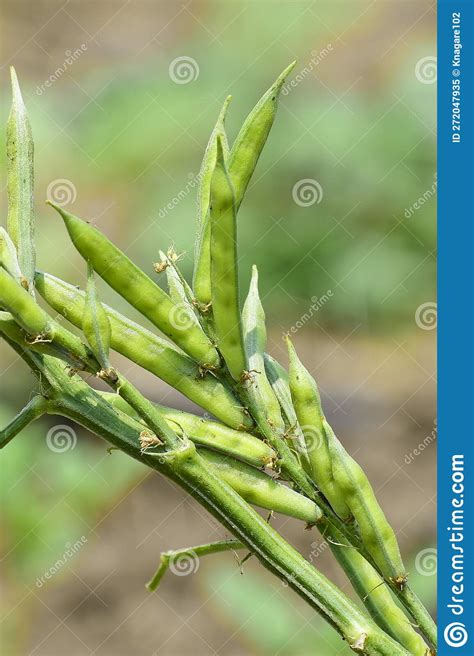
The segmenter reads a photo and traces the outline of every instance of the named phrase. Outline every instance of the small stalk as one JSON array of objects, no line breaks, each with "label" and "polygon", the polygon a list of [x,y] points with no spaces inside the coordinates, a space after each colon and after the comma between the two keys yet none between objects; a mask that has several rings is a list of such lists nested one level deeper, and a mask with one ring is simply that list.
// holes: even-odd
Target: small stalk
[{"label": "small stalk", "polygon": [[217,541],[188,548],[168,551],[161,554],[160,559],[160,563],[155,573],[152,578],[146,585],[149,591],[153,592],[157,589],[162,579],[170,565],[174,565],[178,570],[182,569],[183,564],[192,566],[192,561],[198,561],[201,557],[212,554],[239,550],[246,547],[240,541],[233,539]]},{"label": "small stalk", "polygon": [[5,428],[0,431],[0,448],[4,448],[10,441],[28,425],[46,413],[48,408],[48,402],[42,395],[35,395],[31,400],[11,421]]}]

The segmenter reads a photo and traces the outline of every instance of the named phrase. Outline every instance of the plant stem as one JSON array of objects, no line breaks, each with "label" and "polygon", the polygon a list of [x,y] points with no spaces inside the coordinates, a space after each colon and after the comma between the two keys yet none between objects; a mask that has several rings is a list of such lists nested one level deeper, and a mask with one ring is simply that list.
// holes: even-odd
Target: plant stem
[{"label": "plant stem", "polygon": [[405,585],[402,591],[396,585],[391,585],[392,589],[398,598],[411,615],[420,631],[428,640],[435,649],[437,645],[437,628],[434,621],[419,598],[409,585]]},{"label": "plant stem", "polygon": [[0,431],[0,448],[4,447],[22,430],[36,419],[40,417],[47,412],[48,402],[42,395],[35,395],[31,400],[11,421],[5,428]]}]

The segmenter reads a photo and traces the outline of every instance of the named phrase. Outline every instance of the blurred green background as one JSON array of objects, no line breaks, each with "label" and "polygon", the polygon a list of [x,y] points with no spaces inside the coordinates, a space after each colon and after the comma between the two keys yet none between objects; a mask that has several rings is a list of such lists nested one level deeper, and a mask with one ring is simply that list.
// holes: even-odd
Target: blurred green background
[{"label": "blurred green background", "polygon": [[[36,199],[39,266],[76,284],[84,284],[84,264],[69,243],[61,221],[42,202],[49,196],[67,204],[71,211],[92,221],[149,273],[159,251],[174,243],[186,275],[191,275],[196,203],[195,182],[206,143],[225,96],[232,94],[226,129],[232,141],[249,110],[288,62],[297,59],[293,80],[282,97],[277,119],[240,212],[241,283],[244,294],[253,262],[259,266],[262,292],[270,326],[270,349],[279,357],[283,351],[280,333],[289,329],[321,385],[332,422],[372,475],[406,552],[416,555],[434,544],[434,454],[430,450],[407,464],[410,453],[434,431],[434,334],[419,322],[419,308],[435,301],[435,86],[431,68],[435,53],[435,15],[430,2],[349,1],[315,2],[249,2],[45,1],[3,1],[2,36],[1,123],[5,126],[10,100],[8,65],[15,64],[29,111],[36,141]],[[7,602],[1,630],[5,653],[44,656],[63,653],[84,654],[233,654],[292,655],[348,653],[337,638],[287,591],[250,561],[242,578],[231,556],[219,556],[216,568],[208,560],[192,578],[169,577],[159,595],[151,598],[142,588],[161,550],[221,535],[217,526],[179,492],[119,454],[108,456],[104,446],[64,421],[69,447],[52,453],[44,437],[63,423],[52,417],[31,427],[2,454],[4,596]],[[10,352],[1,346],[2,424],[26,402],[36,382]],[[131,369],[148,395],[172,405],[190,407],[181,397]],[[302,535],[297,523],[280,520],[282,529],[309,557],[315,536]],[[36,581],[83,535],[87,542],[42,586]],[[412,566],[421,593],[433,604],[434,578]],[[342,586],[345,581],[325,553],[317,564]],[[119,297],[102,285],[101,297],[134,316]],[[6,217],[5,179],[2,175],[2,217]],[[297,191],[309,179],[309,196]]]}]

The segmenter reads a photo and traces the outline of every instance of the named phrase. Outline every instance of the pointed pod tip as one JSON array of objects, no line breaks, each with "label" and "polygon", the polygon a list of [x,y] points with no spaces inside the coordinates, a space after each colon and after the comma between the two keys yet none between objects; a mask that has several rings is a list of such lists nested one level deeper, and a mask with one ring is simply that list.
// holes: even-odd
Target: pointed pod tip
[{"label": "pointed pod tip", "polygon": [[10,74],[12,93],[12,99],[14,104],[20,105],[24,107],[24,103],[19,83],[17,74],[14,66],[10,66]]},{"label": "pointed pod tip", "polygon": [[272,88],[277,91],[280,91],[286,79],[291,72],[294,68],[298,60],[295,60],[285,68],[275,81]]},{"label": "pointed pod tip", "polygon": [[289,335],[289,333],[285,333],[283,336],[284,341],[286,342],[290,359],[293,357],[297,357],[296,351],[292,341]]},{"label": "pointed pod tip", "polygon": [[46,205],[48,205],[50,206],[58,212],[58,213],[63,214],[63,210],[62,207],[49,199],[46,199],[45,201]]},{"label": "pointed pod tip", "polygon": [[57,211],[65,222],[72,218],[72,215],[65,211],[62,206],[47,198],[46,203],[46,204],[50,206]]},{"label": "pointed pod tip", "polygon": [[252,265],[251,279],[251,283],[253,286],[257,286],[258,284],[258,269],[256,265],[254,265],[256,264]]},{"label": "pointed pod tip", "polygon": [[224,101],[221,109],[219,115],[216,127],[217,128],[219,127],[222,131],[224,128],[224,123],[226,116],[229,104],[232,99],[232,95],[228,95]]}]

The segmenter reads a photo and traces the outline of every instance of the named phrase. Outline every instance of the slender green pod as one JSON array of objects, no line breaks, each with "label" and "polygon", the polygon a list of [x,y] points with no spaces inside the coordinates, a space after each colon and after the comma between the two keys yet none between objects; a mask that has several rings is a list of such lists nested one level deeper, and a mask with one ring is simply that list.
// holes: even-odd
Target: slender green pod
[{"label": "slender green pod", "polygon": [[294,446],[299,455],[305,469],[309,473],[311,473],[311,466],[306,453],[306,446],[303,433],[299,425],[293,405],[289,383],[289,378],[286,371],[273,357],[264,352],[264,361],[266,374],[269,382],[280,405],[283,415],[286,420],[288,434],[294,439]]},{"label": "slender green pod", "polygon": [[11,66],[12,105],[7,124],[7,175],[8,209],[7,223],[8,231],[17,250],[20,269],[22,273],[24,286],[33,292],[36,255],[34,243],[34,206],[33,202],[34,182],[34,146],[31,127],[18,82],[15,69]]},{"label": "slender green pod", "polygon": [[339,516],[344,519],[350,517],[350,511],[342,495],[339,491],[333,479],[329,449],[327,436],[323,426],[324,415],[323,415],[319,393],[316,383],[308,371],[300,361],[288,336],[287,341],[289,356],[289,382],[294,408],[305,439],[307,455],[311,465],[312,475],[314,481]]},{"label": "slender green pod", "polygon": [[263,357],[266,374],[269,381],[279,402],[283,413],[289,426],[296,425],[297,419],[292,400],[290,391],[288,374],[284,368],[268,353],[264,353]]},{"label": "slender green pod", "polygon": [[98,370],[98,363],[93,355],[80,339],[59,324],[40,308],[29,293],[8,274],[4,269],[0,267],[0,306],[7,310],[26,333],[32,343],[54,343],[63,349],[79,362],[83,362],[83,367],[94,373]]},{"label": "slender green pod", "polygon": [[399,589],[403,589],[407,580],[407,575],[402,560],[397,540],[394,532],[387,520],[376,498],[373,490],[364,472],[358,463],[348,454],[335,435],[327,421],[323,419],[323,425],[328,441],[334,479],[338,488],[357,523],[362,543],[385,578],[395,584]]},{"label": "slender green pod", "polygon": [[[246,462],[255,467],[269,467],[276,459],[276,454],[270,446],[251,434],[235,430],[216,422],[182,411],[172,409],[161,405],[155,404],[170,426],[180,436],[186,435],[196,444],[209,447],[225,454]],[[101,396],[107,400],[112,406],[133,417],[138,418],[134,411],[121,397],[114,393],[102,392]]]},{"label": "slender green pod", "polygon": [[292,62],[280,75],[255,106],[246,119],[231,149],[228,166],[235,191],[235,203],[238,210],[263,148],[275,118],[277,109],[279,96],[286,78],[295,66],[296,62]]},{"label": "slender green pod", "polygon": [[159,251],[161,261],[165,269],[169,293],[170,296],[175,305],[180,308],[180,323],[183,325],[196,326],[200,327],[199,321],[195,313],[194,308],[189,299],[188,294],[183,281],[179,275],[170,258],[161,251]]},{"label": "slender green pod", "polygon": [[267,377],[264,360],[267,338],[264,309],[260,300],[258,288],[258,272],[257,267],[253,265],[251,281],[248,294],[244,304],[242,315],[242,321],[244,333],[244,340],[246,359],[246,369],[248,380],[242,383],[246,385],[248,395],[254,399],[255,405],[259,406],[265,414],[266,421],[276,430],[285,433],[285,426],[281,414],[280,404]]},{"label": "slender green pod", "polygon": [[[120,353],[140,366],[154,374],[227,425],[235,429],[242,428],[250,429],[253,425],[252,420],[229,389],[210,373],[201,372],[197,363],[167,341],[107,306],[102,304],[111,324],[111,348]],[[52,308],[77,327],[82,328],[85,304],[85,295],[83,291],[47,273],[36,272],[36,287],[39,293]]]},{"label": "slender green pod", "polygon": [[202,165],[198,201],[198,237],[196,241],[195,266],[193,281],[193,287],[197,300],[205,306],[212,301],[212,290],[210,270],[210,223],[207,219],[209,204],[211,174],[216,158],[216,135],[222,135],[224,154],[228,162],[228,171],[234,188],[235,200],[235,212],[237,213],[275,118],[280,93],[286,78],[293,68],[295,61],[286,68],[262,97],[247,117],[229,153],[225,135],[224,120],[230,97],[226,99],[207,147]]},{"label": "slender green pod", "polygon": [[322,513],[318,506],[311,500],[279,482],[263,472],[235,459],[215,453],[204,448],[199,448],[198,451],[205,461],[214,468],[217,474],[248,503],[299,519],[311,524],[315,524],[322,518]]},{"label": "slender green pod", "polygon": [[372,566],[356,549],[349,545],[343,535],[334,527],[323,521],[318,526],[337,560],[348,577],[352,585],[375,621],[385,632],[405,647],[412,656],[426,656],[430,653],[427,645],[422,637],[413,627],[408,618],[396,602],[386,583]]},{"label": "slender green pod", "polygon": [[266,375],[263,356],[266,348],[266,339],[265,316],[258,292],[258,273],[256,267],[253,267],[250,289],[245,302],[242,315],[246,355],[246,370],[239,385],[240,389],[240,396],[245,399],[251,413],[261,433],[278,454],[280,467],[287,477],[311,498],[315,498],[315,490],[299,462],[297,457],[288,444],[285,426],[281,413],[280,406]]},{"label": "slender green pod", "polygon": [[74,245],[86,261],[90,261],[96,273],[106,281],[110,286],[181,348],[203,366],[211,368],[218,367],[220,363],[218,353],[198,324],[190,326],[182,322],[180,315],[181,308],[174,303],[168,295],[97,229],[55,204],[48,201],[51,206],[56,209],[63,219]]},{"label": "slender green pod", "polygon": [[193,288],[196,299],[201,303],[204,308],[212,302],[211,280],[210,225],[209,207],[210,203],[211,182],[216,163],[217,151],[217,135],[221,136],[224,155],[226,158],[230,152],[225,131],[224,122],[231,96],[228,96],[223,105],[205,151],[199,175],[197,210],[198,217],[197,234],[195,242],[195,262],[193,276]]},{"label": "slender green pod", "polygon": [[219,349],[234,380],[239,380],[245,368],[245,359],[239,301],[235,205],[232,184],[225,165],[222,138],[217,134],[217,148],[216,163],[211,182],[211,193],[210,221],[211,227],[211,261],[212,303],[215,331]]},{"label": "slender green pod", "polygon": [[15,280],[21,284],[22,280],[22,276],[17,256],[17,252],[14,244],[6,230],[0,225],[0,264]]},{"label": "slender green pod", "polygon": [[100,365],[105,369],[110,368],[109,353],[111,338],[111,328],[108,316],[99,300],[94,278],[94,271],[91,264],[88,262],[88,277],[82,326],[84,334],[91,349]]},{"label": "slender green pod", "polygon": [[43,341],[32,341],[30,336],[20,327],[9,312],[0,311],[0,333],[5,337],[19,346],[39,354],[45,354],[59,359],[65,361],[71,368],[81,370],[84,366],[84,362],[79,358],[69,349],[67,349],[55,342]]}]

